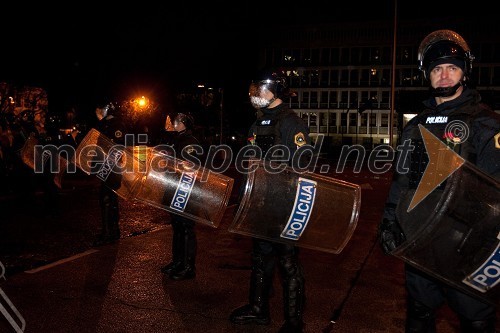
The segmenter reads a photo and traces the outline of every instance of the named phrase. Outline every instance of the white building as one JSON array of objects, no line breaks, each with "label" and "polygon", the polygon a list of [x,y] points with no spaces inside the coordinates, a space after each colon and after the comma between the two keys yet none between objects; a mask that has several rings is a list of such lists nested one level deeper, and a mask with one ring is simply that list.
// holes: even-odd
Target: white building
[{"label": "white building", "polygon": [[[369,148],[382,143],[396,145],[399,132],[427,95],[428,86],[417,66],[417,49],[422,39],[429,33],[438,29],[451,29],[461,34],[468,43],[476,60],[473,64],[472,80],[486,102],[499,111],[500,107],[500,25],[495,22],[484,22],[480,25],[472,25],[468,22],[456,22],[452,18],[435,23],[425,20],[399,23],[394,39],[394,22],[355,22],[317,26],[285,26],[274,31],[267,41],[262,53],[261,67],[278,68],[285,71],[289,78],[289,85],[296,94],[285,102],[307,121],[313,138],[320,133],[324,134],[330,147],[339,147],[345,144],[361,144]],[[395,57],[394,85],[392,84],[393,53]],[[396,40],[396,52],[392,51]],[[394,137],[390,141],[390,132]]]}]

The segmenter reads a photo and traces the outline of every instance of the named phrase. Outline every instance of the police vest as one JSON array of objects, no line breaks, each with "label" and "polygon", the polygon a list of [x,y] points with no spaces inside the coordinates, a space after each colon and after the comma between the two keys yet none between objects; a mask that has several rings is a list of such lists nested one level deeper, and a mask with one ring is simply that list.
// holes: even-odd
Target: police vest
[{"label": "police vest", "polygon": [[[462,142],[459,137],[455,136],[448,126],[451,122],[455,122],[460,126],[469,131],[473,128],[471,125],[474,119],[478,117],[485,109],[475,106],[468,105],[456,110],[445,116],[433,114],[431,110],[427,110],[418,116],[418,121],[411,130],[410,135],[411,144],[415,149],[410,153],[409,176],[409,189],[416,189],[423,175],[429,160],[419,129],[417,125],[421,124],[434,135],[441,140],[451,149],[466,160],[474,164],[476,163],[476,153],[470,136],[474,134],[469,132],[469,139]],[[446,182],[443,182],[437,189],[443,189]]]},{"label": "police vest", "polygon": [[282,144],[281,135],[281,128],[280,124],[282,119],[291,114],[295,114],[293,110],[286,108],[282,108],[273,114],[265,115],[261,118],[256,121],[253,127],[253,133],[256,145],[260,147],[262,151],[263,157],[271,147],[278,144]]}]

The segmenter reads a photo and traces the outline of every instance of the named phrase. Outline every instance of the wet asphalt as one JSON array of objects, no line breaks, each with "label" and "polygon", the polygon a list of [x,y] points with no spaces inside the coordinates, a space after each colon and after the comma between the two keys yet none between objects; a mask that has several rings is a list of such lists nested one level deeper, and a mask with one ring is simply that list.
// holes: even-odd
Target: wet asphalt
[{"label": "wet asphalt", "polygon": [[[15,327],[20,331],[37,333],[54,332],[277,332],[283,320],[281,289],[276,275],[270,304],[272,320],[270,326],[234,325],[227,320],[230,312],[247,301],[250,270],[250,237],[228,231],[237,205],[236,197],[237,179],[229,205],[218,228],[200,224],[196,226],[198,241],[197,274],[194,280],[174,281],[160,273],[160,268],[170,260],[171,232],[168,212],[140,202],[120,199],[121,239],[113,244],[95,246],[94,241],[99,231],[98,180],[78,174],[67,178],[55,199],[46,197],[40,188],[20,193],[5,193],[0,199],[1,218],[0,229],[0,268],[4,279],[0,279],[0,287],[3,292],[0,304],[8,313],[0,316],[0,332],[16,332]],[[383,254],[377,242],[376,231],[390,183],[390,174],[378,175],[345,171],[341,174],[333,174],[336,178],[360,185],[362,190],[361,210],[357,226],[349,242],[341,253],[335,254],[303,248],[300,255],[306,281],[305,332],[404,332],[405,303],[403,263],[397,258]],[[457,318],[445,305],[438,314],[438,332],[459,332]],[[56,207],[45,204],[56,199]],[[336,323],[330,322],[335,314]]]}]

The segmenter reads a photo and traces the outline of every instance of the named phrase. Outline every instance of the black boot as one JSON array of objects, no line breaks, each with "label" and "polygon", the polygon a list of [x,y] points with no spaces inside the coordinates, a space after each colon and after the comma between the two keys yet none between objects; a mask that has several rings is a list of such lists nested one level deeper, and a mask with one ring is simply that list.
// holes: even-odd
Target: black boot
[{"label": "black boot", "polygon": [[280,333],[303,333],[303,311],[305,302],[304,281],[301,268],[298,262],[297,254],[294,249],[291,253],[280,257],[280,270],[283,281],[283,289],[284,315],[285,321],[280,329]]},{"label": "black boot", "polygon": [[246,305],[240,307],[234,310],[233,311],[230,316],[230,322],[237,324],[250,324],[250,323],[262,325],[266,325],[270,324],[271,319],[270,318],[269,310],[265,308],[258,307],[257,305],[246,304]]},{"label": "black boot", "polygon": [[169,275],[170,278],[177,281],[191,279],[195,278],[196,274],[195,262],[197,247],[197,243],[196,236],[194,232],[194,222],[190,221],[183,224],[184,226],[182,234],[180,238],[181,242],[179,248],[182,249],[182,253],[180,255],[181,261],[180,265],[176,265],[175,269],[172,270]]},{"label": "black boot", "polygon": [[433,310],[422,303],[410,297],[408,298],[406,326],[405,333],[436,333],[435,314]]},{"label": "black boot", "polygon": [[298,321],[289,319],[290,320],[285,320],[285,321],[279,331],[279,333],[302,333],[304,324],[303,324],[302,320]]},{"label": "black boot", "polygon": [[467,320],[463,318],[460,318],[460,322],[461,330],[462,332],[475,333],[495,333],[495,318],[492,318],[483,320],[473,321]]},{"label": "black boot", "polygon": [[179,230],[179,226],[172,224],[172,230],[173,234],[172,239],[172,261],[167,265],[162,267],[161,270],[162,273],[169,275],[181,265],[182,265],[182,248],[179,248],[184,245],[180,237],[183,237],[182,231]]},{"label": "black boot", "polygon": [[272,280],[272,273],[274,265],[274,258],[268,257],[261,255],[252,255],[252,270],[250,282],[249,304],[245,305],[234,310],[233,311],[230,316],[230,322],[237,324],[248,324],[253,323],[261,325],[268,325],[271,320],[269,310],[269,292]]}]

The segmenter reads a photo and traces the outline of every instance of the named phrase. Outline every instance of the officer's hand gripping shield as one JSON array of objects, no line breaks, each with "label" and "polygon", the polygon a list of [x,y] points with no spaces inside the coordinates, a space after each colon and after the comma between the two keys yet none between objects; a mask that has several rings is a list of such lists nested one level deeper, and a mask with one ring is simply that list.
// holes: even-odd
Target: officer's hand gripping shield
[{"label": "officer's hand gripping shield", "polygon": [[361,200],[361,191],[360,186],[318,174],[310,173],[299,174],[287,167],[284,171],[277,173],[271,173],[266,170],[264,161],[249,161],[249,169],[257,166],[256,170],[246,175],[240,206],[229,229],[232,232],[276,242],[286,243],[331,253],[340,253],[349,240],[355,229],[358,219]]},{"label": "officer's hand gripping shield", "polygon": [[120,145],[116,145],[99,131],[92,129],[77,147],[75,164],[88,174],[94,174],[116,193],[125,199],[132,199],[142,201],[154,206],[213,227],[218,227],[223,215],[230,196],[234,180],[224,175],[212,172],[204,168],[162,153],[145,146],[126,148]]},{"label": "officer's hand gripping shield", "polygon": [[403,197],[397,209],[398,219],[407,236],[407,241],[390,253],[411,265],[452,286],[492,304],[498,304],[500,292],[500,184],[467,161],[448,178],[444,190],[435,190],[422,200],[417,207],[409,212],[404,211],[409,207],[414,191]]}]

